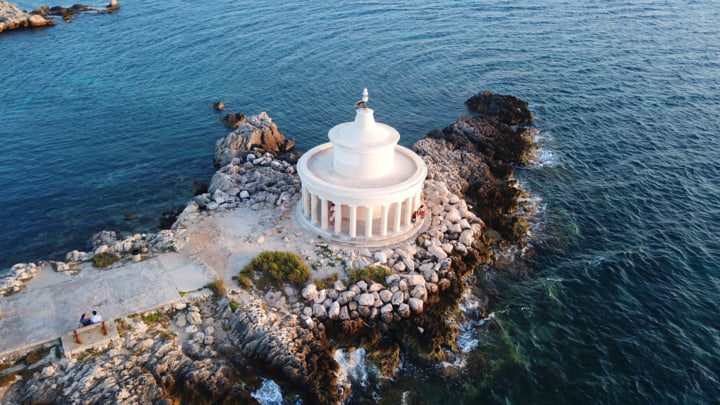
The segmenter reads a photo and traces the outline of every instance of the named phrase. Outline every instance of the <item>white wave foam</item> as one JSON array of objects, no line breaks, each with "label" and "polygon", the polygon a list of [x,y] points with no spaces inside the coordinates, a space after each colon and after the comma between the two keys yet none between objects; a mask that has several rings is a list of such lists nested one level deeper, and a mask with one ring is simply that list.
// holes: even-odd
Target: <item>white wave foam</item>
[{"label": "white wave foam", "polygon": [[367,363],[365,359],[366,351],[362,348],[346,352],[342,349],[337,349],[335,352],[334,357],[340,366],[338,373],[338,381],[341,386],[348,386],[352,383],[365,387],[368,385],[368,379],[369,371]]},{"label": "white wave foam", "polygon": [[282,392],[280,386],[272,380],[268,379],[263,379],[263,383],[259,389],[250,395],[255,399],[262,405],[283,405],[284,403]]}]

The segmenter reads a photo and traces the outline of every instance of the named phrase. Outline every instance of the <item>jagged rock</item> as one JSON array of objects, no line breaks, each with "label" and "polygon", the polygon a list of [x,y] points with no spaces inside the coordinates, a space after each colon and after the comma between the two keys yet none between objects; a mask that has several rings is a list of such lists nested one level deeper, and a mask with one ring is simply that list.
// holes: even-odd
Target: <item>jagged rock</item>
[{"label": "jagged rock", "polygon": [[474,242],[475,236],[475,234],[472,229],[467,229],[469,230],[464,230],[460,235],[458,239],[458,242],[466,247],[472,247]]},{"label": "jagged rock", "polygon": [[341,293],[340,293],[337,299],[337,301],[341,306],[346,304],[352,300],[356,295],[356,293],[352,291],[345,291]]},{"label": "jagged rock", "polygon": [[340,305],[337,301],[333,301],[328,311],[328,317],[331,319],[336,319],[339,317],[340,311]]},{"label": "jagged rock", "polygon": [[340,309],[340,311],[338,319],[342,321],[345,321],[351,319],[351,317],[349,313],[349,310],[347,306],[341,306]]},{"label": "jagged rock", "polygon": [[327,318],[328,314],[324,306],[319,304],[314,304],[312,308],[312,315],[316,318],[321,320]]},{"label": "jagged rock", "polygon": [[427,291],[425,286],[423,285],[418,285],[416,286],[415,286],[410,294],[411,297],[416,298],[423,300],[425,300],[427,296]]},{"label": "jagged rock", "polygon": [[372,293],[373,292],[377,292],[381,291],[384,287],[381,283],[374,282],[368,287],[367,291]]},{"label": "jagged rock", "polygon": [[91,242],[94,249],[102,245],[112,246],[117,240],[117,234],[113,231],[102,231],[97,233],[91,238]]},{"label": "jagged rock", "polygon": [[359,295],[359,297],[357,301],[358,305],[365,306],[370,306],[374,305],[375,301],[375,297],[371,294],[367,293],[364,293]]},{"label": "jagged rock", "polygon": [[419,314],[423,312],[423,307],[424,303],[422,299],[416,298],[410,298],[408,301],[408,305],[413,314]]},{"label": "jagged rock", "polygon": [[391,301],[393,294],[390,290],[389,290],[386,289],[379,292],[379,295],[382,301],[382,302],[387,303]]},{"label": "jagged rock", "polygon": [[223,103],[219,101],[213,104],[213,108],[218,111],[222,111],[225,107],[224,103]]},{"label": "jagged rock", "polygon": [[192,325],[198,325],[202,324],[202,318],[199,312],[192,311],[187,314],[187,322]]},{"label": "jagged rock", "polygon": [[374,257],[377,262],[381,264],[385,264],[387,262],[388,258],[385,252],[383,251],[379,251],[375,253]]},{"label": "jagged rock", "polygon": [[435,245],[434,245],[427,248],[428,252],[434,256],[439,259],[444,259],[448,257],[447,253],[440,247]]},{"label": "jagged rock", "polygon": [[317,286],[313,283],[311,283],[304,287],[301,294],[303,298],[309,301],[314,301],[318,298],[319,294],[317,288]]},{"label": "jagged rock", "polygon": [[532,115],[528,108],[528,103],[513,96],[496,94],[486,91],[477,94],[464,102],[467,105],[476,112],[483,114],[488,117],[510,125],[514,125],[520,123],[528,123],[532,121]]},{"label": "jagged rock", "polygon": [[413,287],[417,285],[424,285],[426,280],[425,279],[422,275],[418,274],[411,274],[409,275],[404,275],[404,278],[409,286]]},{"label": "jagged rock", "polygon": [[278,130],[276,126],[264,111],[258,115],[249,118],[238,126],[236,130],[232,132],[225,138],[219,140],[216,145],[215,162],[216,166],[221,167],[231,163],[234,158],[242,157],[246,152],[272,152],[283,153],[288,151],[294,147],[294,140],[285,138]]}]

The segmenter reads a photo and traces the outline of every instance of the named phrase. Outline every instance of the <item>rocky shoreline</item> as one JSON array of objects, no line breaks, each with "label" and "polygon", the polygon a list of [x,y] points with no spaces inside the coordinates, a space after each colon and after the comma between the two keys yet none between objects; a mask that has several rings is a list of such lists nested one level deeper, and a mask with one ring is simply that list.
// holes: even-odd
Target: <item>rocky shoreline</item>
[{"label": "rocky shoreline", "polygon": [[[465,285],[464,279],[479,265],[491,263],[499,234],[506,244],[522,244],[526,231],[518,215],[520,191],[512,179],[514,164],[524,164],[528,153],[534,147],[529,130],[483,116],[464,117],[445,129],[432,131],[411,147],[429,164],[424,193],[429,215],[416,240],[380,249],[345,249],[318,241],[314,251],[297,252],[308,261],[317,261],[326,275],[331,261],[347,263],[347,270],[379,266],[392,272],[380,282],[366,278],[350,283],[342,270],[336,279],[317,280],[298,290],[288,284],[278,291],[245,290],[215,291],[217,300],[212,300],[208,291],[188,296],[185,304],[169,307],[140,319],[122,318],[118,327],[125,332],[122,344],[82,360],[53,360],[48,353],[20,379],[17,372],[3,398],[8,401],[43,403],[111,402],[173,404],[182,397],[209,403],[228,397],[237,402],[253,402],[239,372],[256,363],[262,372],[278,375],[311,403],[343,403],[351,393],[348,381],[339,381],[339,366],[333,357],[337,347],[360,345],[368,350],[368,359],[389,376],[398,367],[400,350],[415,350],[432,362],[446,361],[456,355],[457,327],[444,322],[449,308],[455,308]],[[243,207],[258,211],[275,209],[280,199],[298,200],[301,187],[294,166],[297,157],[286,152],[293,144],[282,136],[266,114],[249,118],[216,146],[216,171],[207,193],[196,196],[186,206],[171,229],[150,235],[135,235],[119,240],[113,232],[97,234],[93,241],[94,252],[69,252],[65,262],[18,264],[0,284],[0,295],[22,291],[23,285],[42,265],[52,265],[56,271],[73,271],[76,263],[103,255],[120,257],[139,253],[150,255],[169,250],[184,251],[190,249],[190,228],[204,218]],[[525,108],[524,123],[532,119],[525,103],[513,97],[502,100],[480,92],[473,104],[491,105],[496,117],[502,117],[499,102],[516,111]],[[388,335],[404,336],[390,343],[382,337]]]},{"label": "rocky shoreline", "polygon": [[113,0],[104,8],[99,9],[79,4],[76,4],[68,8],[57,6],[52,7],[46,6],[41,6],[29,13],[19,9],[17,4],[2,0],[0,2],[0,34],[4,31],[25,28],[32,28],[56,25],[56,21],[46,16],[57,16],[62,17],[65,22],[69,23],[77,14],[90,12],[101,13],[111,13],[117,10],[120,6],[117,0]]}]

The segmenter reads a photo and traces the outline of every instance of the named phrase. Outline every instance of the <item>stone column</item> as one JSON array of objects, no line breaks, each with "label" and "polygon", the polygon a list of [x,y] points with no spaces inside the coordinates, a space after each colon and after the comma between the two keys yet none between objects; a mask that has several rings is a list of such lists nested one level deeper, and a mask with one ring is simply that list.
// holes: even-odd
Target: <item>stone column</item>
[{"label": "stone column", "polygon": [[335,217],[334,230],[335,234],[341,234],[342,228],[342,204],[336,203],[335,210]]},{"label": "stone column", "polygon": [[318,224],[317,209],[318,198],[316,194],[311,194],[311,223],[313,224]]},{"label": "stone column", "polygon": [[328,229],[328,220],[329,218],[328,213],[329,215],[328,208],[328,200],[322,198],[321,203],[321,228],[325,230],[326,229]]},{"label": "stone column", "polygon": [[311,213],[310,206],[310,200],[309,198],[310,196],[307,189],[304,186],[302,189],[302,197],[304,213],[305,217],[310,217]]},{"label": "stone column", "polygon": [[356,229],[357,223],[356,225],[357,207],[355,206],[349,206],[349,236],[352,237],[356,237]]},{"label": "stone column", "polygon": [[403,218],[402,222],[403,226],[410,225],[411,223],[411,215],[413,210],[412,207],[413,199],[412,197],[408,197],[402,204],[406,207],[403,211]]},{"label": "stone column", "polygon": [[398,201],[393,204],[395,204],[394,213],[394,217],[393,232],[398,232],[400,231],[401,219],[401,212],[402,202]]},{"label": "stone column", "polygon": [[381,216],[380,234],[382,237],[387,236],[388,218],[388,214],[389,210],[387,205],[382,205]]},{"label": "stone column", "polygon": [[365,237],[372,237],[373,219],[373,211],[374,207],[366,207],[365,229]]},{"label": "stone column", "polygon": [[414,195],[413,202],[413,211],[415,211],[420,208],[421,202],[421,198],[422,190]]}]

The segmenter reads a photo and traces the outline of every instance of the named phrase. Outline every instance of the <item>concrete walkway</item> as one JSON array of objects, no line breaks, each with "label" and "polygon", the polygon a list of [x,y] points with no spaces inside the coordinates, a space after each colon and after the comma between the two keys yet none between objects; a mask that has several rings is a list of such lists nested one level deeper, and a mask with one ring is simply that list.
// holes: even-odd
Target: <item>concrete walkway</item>
[{"label": "concrete walkway", "polygon": [[17,294],[0,298],[4,316],[0,323],[0,358],[10,353],[53,340],[78,327],[80,315],[95,310],[106,320],[111,321],[117,318],[163,306],[181,299],[180,292],[194,291],[217,279],[216,273],[205,266],[177,253],[166,253],[141,262],[131,262],[106,270],[95,269],[89,264],[84,264],[80,273],[76,275],[58,274],[41,274],[53,271],[45,268],[27,286],[26,290]]}]

